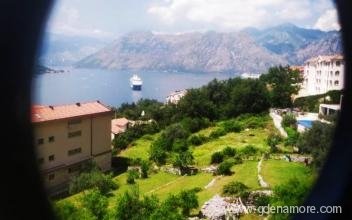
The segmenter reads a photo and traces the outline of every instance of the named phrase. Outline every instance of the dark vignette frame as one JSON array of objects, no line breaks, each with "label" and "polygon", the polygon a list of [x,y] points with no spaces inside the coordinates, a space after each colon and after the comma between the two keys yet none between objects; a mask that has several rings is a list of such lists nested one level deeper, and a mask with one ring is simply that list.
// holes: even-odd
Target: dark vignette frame
[{"label": "dark vignette frame", "polygon": [[[1,74],[0,87],[0,98],[2,105],[0,109],[2,128],[0,134],[1,155],[0,160],[0,219],[54,219],[51,205],[45,193],[36,162],[34,149],[32,141],[33,134],[30,120],[31,102],[31,82],[37,49],[40,45],[44,24],[52,4],[52,0],[1,0],[0,5],[0,21],[1,25],[0,38],[0,70]],[[339,18],[342,28],[342,37],[344,45],[345,67],[345,88],[340,120],[337,127],[331,152],[314,188],[304,205],[341,205],[343,209],[343,215],[316,214],[312,215],[308,214],[295,215],[295,219],[346,219],[352,215],[352,135],[351,104],[352,96],[351,91],[352,63],[352,25],[351,0],[335,0],[339,13]]]}]

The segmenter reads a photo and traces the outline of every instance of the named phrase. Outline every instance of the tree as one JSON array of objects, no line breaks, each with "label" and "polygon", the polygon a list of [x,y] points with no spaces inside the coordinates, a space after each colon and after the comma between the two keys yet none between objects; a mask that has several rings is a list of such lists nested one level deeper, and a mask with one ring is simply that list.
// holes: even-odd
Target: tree
[{"label": "tree", "polygon": [[112,190],[116,189],[119,185],[113,180],[111,175],[102,173],[102,172],[98,170],[94,170],[90,172],[84,172],[80,174],[80,175],[73,178],[69,186],[69,192],[70,194],[74,194],[82,191],[87,189],[98,188],[101,193],[105,195],[109,193]]},{"label": "tree", "polygon": [[165,164],[166,160],[166,158],[167,154],[165,148],[164,150],[165,143],[166,143],[164,139],[160,138],[159,138],[151,144],[149,154],[149,159],[155,162],[159,165]]},{"label": "tree", "polygon": [[183,116],[189,117],[192,118],[202,118],[204,117],[209,119],[212,120],[217,118],[216,107],[214,104],[206,95],[201,89],[189,89],[184,97],[179,101],[178,106],[179,111],[183,114]]},{"label": "tree", "polygon": [[264,83],[258,80],[248,79],[243,79],[233,87],[230,93],[230,99],[226,106],[227,117],[237,116],[244,113],[259,113],[264,112],[269,110],[270,104],[269,99],[269,95]]},{"label": "tree", "polygon": [[63,201],[55,203],[54,210],[56,215],[58,219],[63,220],[73,220],[82,219],[89,220],[93,220],[97,219],[86,209],[78,208],[71,202],[67,201]]},{"label": "tree", "polygon": [[190,151],[187,151],[179,153],[176,154],[173,162],[173,166],[178,167],[182,170],[181,171],[185,168],[186,168],[194,162],[194,158],[191,152]]},{"label": "tree", "polygon": [[140,167],[141,165],[141,177],[144,178],[148,178],[148,174],[149,168],[150,165],[149,165],[148,161],[142,161]]},{"label": "tree", "polygon": [[198,207],[199,206],[198,199],[198,198],[195,191],[193,190],[184,190],[180,192],[179,196],[178,196],[180,201],[179,204],[182,209],[182,214],[185,216],[189,216],[190,212],[190,210]]},{"label": "tree", "polygon": [[83,206],[84,207],[88,210],[98,219],[103,219],[107,217],[107,213],[108,202],[107,198],[103,195],[102,195],[100,191],[93,189],[93,190],[83,195],[81,202]]},{"label": "tree", "polygon": [[132,190],[130,191],[126,191],[122,196],[118,198],[117,203],[115,214],[115,219],[122,220],[138,220],[143,219],[148,217],[146,216],[142,216],[142,212],[141,211],[143,207],[143,203],[140,201],[139,196],[139,192],[138,188],[132,188]]},{"label": "tree", "polygon": [[269,94],[271,102],[272,107],[276,107],[283,108],[292,107],[292,96],[298,93],[300,89],[300,84],[303,80],[303,79],[298,70],[294,70],[287,66],[285,67],[281,66],[276,67],[271,67],[268,71],[268,73],[262,75],[260,79],[268,85],[269,89]]},{"label": "tree", "polygon": [[314,159],[313,162],[314,167],[319,170],[322,167],[327,154],[329,152],[330,146],[332,142],[335,129],[335,125],[331,124],[322,123],[317,121],[318,122],[314,122],[311,128],[300,136],[297,142],[297,145],[301,153],[311,153]]},{"label": "tree", "polygon": [[[310,189],[310,184],[307,180],[294,178],[289,180],[285,183],[278,186],[274,187],[273,191],[273,195],[271,201],[271,205],[274,206],[296,206],[302,204]],[[289,215],[288,214],[278,213],[273,213],[273,219],[289,219]]]},{"label": "tree", "polygon": [[268,137],[266,141],[270,148],[270,151],[273,152],[273,153],[278,151],[278,147],[277,146],[280,142],[282,139],[280,135],[279,134],[271,133]]}]

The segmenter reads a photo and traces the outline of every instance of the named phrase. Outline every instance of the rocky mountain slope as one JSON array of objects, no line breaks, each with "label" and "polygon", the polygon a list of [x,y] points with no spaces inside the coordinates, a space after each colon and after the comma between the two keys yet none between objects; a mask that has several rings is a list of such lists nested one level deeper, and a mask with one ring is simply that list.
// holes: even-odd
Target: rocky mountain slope
[{"label": "rocky mountain slope", "polygon": [[301,64],[308,58],[321,54],[323,55],[337,53],[341,53],[341,40],[338,32],[324,32],[317,30],[300,28],[291,24],[284,24],[279,26],[262,30],[252,28],[248,28],[242,31],[229,33],[208,32],[204,33],[166,34],[154,34],[151,32],[135,32],[124,35],[97,52],[83,59],[76,63],[76,67],[93,68],[99,68],[121,70],[156,70],[202,72],[222,72],[241,73],[245,72],[258,73],[265,72],[270,66],[292,64],[296,65]]}]

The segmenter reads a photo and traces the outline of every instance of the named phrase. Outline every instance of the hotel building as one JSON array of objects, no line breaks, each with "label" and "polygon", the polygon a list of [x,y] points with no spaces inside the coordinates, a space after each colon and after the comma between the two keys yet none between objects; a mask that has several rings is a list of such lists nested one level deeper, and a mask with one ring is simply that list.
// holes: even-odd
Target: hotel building
[{"label": "hotel building", "polygon": [[333,55],[329,56],[320,56],[312,58],[306,61],[304,66],[303,81],[301,89],[298,96],[307,96],[314,95],[323,94],[331,90],[339,90],[343,89],[344,81],[344,63],[343,56],[339,55]]}]

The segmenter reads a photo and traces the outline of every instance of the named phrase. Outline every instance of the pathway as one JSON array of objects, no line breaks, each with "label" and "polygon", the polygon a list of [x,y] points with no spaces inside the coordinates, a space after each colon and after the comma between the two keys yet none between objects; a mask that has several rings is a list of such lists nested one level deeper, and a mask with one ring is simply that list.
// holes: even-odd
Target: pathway
[{"label": "pathway", "polygon": [[258,176],[258,180],[261,187],[265,188],[269,187],[269,184],[265,182],[263,178],[260,173],[261,171],[262,162],[264,158],[264,154],[261,159],[258,163],[257,168]]},{"label": "pathway", "polygon": [[178,178],[165,184],[158,187],[150,191],[146,192],[146,194],[152,193],[167,186],[172,184],[184,178],[186,176],[182,176]]},{"label": "pathway", "polygon": [[271,110],[270,115],[273,120],[275,126],[279,131],[282,136],[287,137],[287,135],[286,131],[282,128],[281,124],[282,118],[281,116],[277,114],[272,111]]}]

